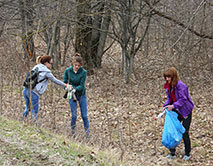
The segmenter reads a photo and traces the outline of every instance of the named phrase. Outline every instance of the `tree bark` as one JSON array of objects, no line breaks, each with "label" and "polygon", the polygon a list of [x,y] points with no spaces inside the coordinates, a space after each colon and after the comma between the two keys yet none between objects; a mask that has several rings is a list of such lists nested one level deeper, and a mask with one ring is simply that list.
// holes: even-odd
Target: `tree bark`
[{"label": "tree bark", "polygon": [[23,46],[25,57],[33,60],[34,62],[35,60],[35,49],[33,37],[33,0],[19,0],[19,4],[22,23],[22,36]]},{"label": "tree bark", "polygon": [[94,64],[93,64],[91,48],[91,38],[92,34],[91,23],[91,18],[89,15],[91,9],[90,6],[90,0],[78,0],[77,7],[77,20],[78,24],[76,26],[76,37],[75,48],[76,52],[79,52],[84,60],[85,63],[84,66],[88,71],[88,73],[93,72]]},{"label": "tree bark", "polygon": [[104,49],[107,37],[108,31],[109,31],[109,27],[111,19],[111,13],[109,9],[109,7],[106,7],[105,11],[107,11],[106,14],[107,15],[103,17],[102,25],[101,26],[101,30],[99,38],[99,41],[97,49],[97,56],[96,67],[100,68],[101,67],[102,59],[104,53]]}]

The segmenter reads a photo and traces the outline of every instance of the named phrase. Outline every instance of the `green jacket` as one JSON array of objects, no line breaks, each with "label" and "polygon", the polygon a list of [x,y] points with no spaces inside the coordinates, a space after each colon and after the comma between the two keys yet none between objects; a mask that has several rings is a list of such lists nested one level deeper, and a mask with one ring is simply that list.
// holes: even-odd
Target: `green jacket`
[{"label": "green jacket", "polygon": [[73,67],[72,65],[71,67],[67,68],[64,73],[64,83],[68,83],[71,84],[76,91],[76,93],[75,93],[77,97],[80,96],[85,95],[86,93],[85,83],[87,75],[87,71],[82,67],[80,67],[78,71],[77,72],[77,73],[74,72]]}]

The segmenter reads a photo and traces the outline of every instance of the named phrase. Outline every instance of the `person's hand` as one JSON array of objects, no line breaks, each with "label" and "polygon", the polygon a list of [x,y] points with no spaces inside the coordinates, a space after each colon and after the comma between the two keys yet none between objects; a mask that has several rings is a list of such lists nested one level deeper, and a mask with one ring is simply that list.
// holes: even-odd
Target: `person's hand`
[{"label": "person's hand", "polygon": [[72,85],[67,84],[67,87],[66,87],[68,91],[71,91],[73,89]]},{"label": "person's hand", "polygon": [[170,111],[175,108],[174,107],[173,105],[168,105],[164,108],[167,108],[169,112]]},{"label": "person's hand", "polygon": [[73,88],[72,93],[75,93],[76,91],[76,89],[74,89]]}]

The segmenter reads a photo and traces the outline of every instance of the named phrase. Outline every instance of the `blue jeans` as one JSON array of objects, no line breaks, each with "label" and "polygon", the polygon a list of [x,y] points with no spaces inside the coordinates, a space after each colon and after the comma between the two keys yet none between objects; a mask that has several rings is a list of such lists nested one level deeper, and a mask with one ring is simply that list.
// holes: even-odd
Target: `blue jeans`
[{"label": "blue jeans", "polygon": [[86,134],[89,134],[89,122],[87,114],[87,99],[86,95],[84,95],[82,96],[77,97],[77,101],[76,102],[71,99],[70,98],[69,103],[71,110],[71,122],[72,134],[76,133],[75,132],[76,123],[77,117],[77,102],[79,103],[81,114],[82,120],[83,118],[84,128],[86,132]]},{"label": "blue jeans", "polygon": [[30,104],[30,92],[28,88],[24,88],[23,90],[23,94],[25,101],[26,107],[23,113],[23,116],[26,117],[27,117],[28,114],[31,109],[32,111],[32,117],[36,123],[37,120],[37,116],[39,107],[39,97],[36,93],[32,92],[31,95],[31,107]]}]

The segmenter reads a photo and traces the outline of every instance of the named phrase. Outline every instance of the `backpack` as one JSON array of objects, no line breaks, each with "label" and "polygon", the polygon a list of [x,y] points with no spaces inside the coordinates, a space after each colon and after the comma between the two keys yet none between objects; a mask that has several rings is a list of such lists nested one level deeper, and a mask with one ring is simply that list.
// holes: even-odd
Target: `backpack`
[{"label": "backpack", "polygon": [[34,89],[37,84],[45,80],[46,78],[43,79],[39,81],[38,80],[39,73],[41,73],[41,70],[40,72],[38,67],[34,68],[36,69],[29,71],[31,72],[28,72],[24,80],[23,85],[24,87],[29,88],[30,88]]}]

